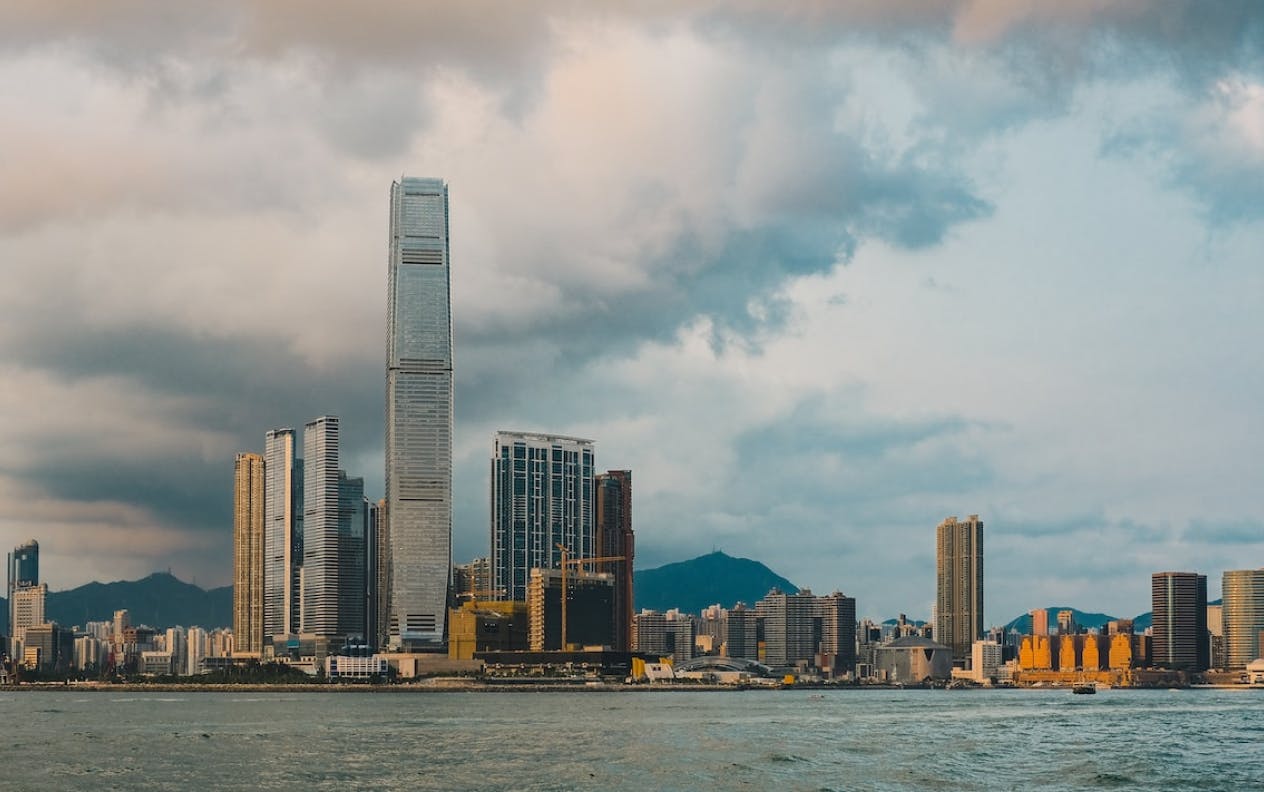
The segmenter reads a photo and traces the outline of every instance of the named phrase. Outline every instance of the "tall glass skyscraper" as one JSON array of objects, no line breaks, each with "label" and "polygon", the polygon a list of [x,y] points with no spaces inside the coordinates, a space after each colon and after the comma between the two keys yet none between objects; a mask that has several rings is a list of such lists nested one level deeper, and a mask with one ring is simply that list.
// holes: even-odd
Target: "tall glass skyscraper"
[{"label": "tall glass skyscraper", "polygon": [[1243,670],[1250,662],[1264,655],[1264,577],[1264,569],[1248,570],[1227,570],[1223,572],[1222,581],[1223,608],[1222,612],[1225,645],[1226,669]]},{"label": "tall glass skyscraper", "polygon": [[304,429],[304,523],[301,632],[330,638],[339,634],[339,578],[340,518],[339,419],[333,416],[324,416],[307,423]]},{"label": "tall glass skyscraper", "polygon": [[392,184],[388,274],[386,378],[385,479],[389,568],[389,643],[392,648],[436,648],[443,643],[451,563],[451,493],[453,396],[449,266],[448,186],[440,179],[405,178]]},{"label": "tall glass skyscraper", "polygon": [[296,458],[295,430],[289,428],[269,430],[265,436],[264,471],[264,633],[265,638],[297,634],[299,630],[299,574],[302,556],[302,462]]},{"label": "tall glass skyscraper", "polygon": [[1210,642],[1207,627],[1207,592],[1206,575],[1190,572],[1161,572],[1152,574],[1152,645],[1151,662],[1153,666],[1174,670],[1205,671],[1210,665]]},{"label": "tall glass skyscraper", "polygon": [[491,577],[497,598],[525,601],[531,569],[558,569],[562,554],[557,545],[565,546],[571,559],[594,557],[596,544],[593,509],[594,457],[592,440],[530,433],[500,432],[495,436],[491,468]]}]

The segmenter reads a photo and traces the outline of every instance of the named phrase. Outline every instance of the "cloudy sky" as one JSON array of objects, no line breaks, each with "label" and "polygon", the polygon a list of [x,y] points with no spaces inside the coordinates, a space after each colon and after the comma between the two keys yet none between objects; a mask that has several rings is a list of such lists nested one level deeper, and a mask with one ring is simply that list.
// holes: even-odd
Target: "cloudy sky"
[{"label": "cloudy sky", "polygon": [[1222,569],[1264,566],[1264,15],[1258,3],[1011,0],[821,3],[646,3],[594,12],[588,3],[246,2],[15,0],[0,11],[0,543],[40,539],[43,575],[54,589],[168,569],[206,586],[231,582],[231,472],[235,451],[261,450],[264,430],[333,412],[343,418],[344,464],[380,496],[388,187],[401,174],[444,177],[450,185],[457,389],[454,560],[487,553],[487,458],[495,429],[551,431],[595,438],[599,467],[633,469],[639,566],[651,566],[718,549],[763,561],[801,586],[856,595],[863,616],[928,615],[934,594],[934,527],[944,516],[980,513],[986,525],[987,621],[1001,621],[1037,605],[1064,604],[1126,616],[1149,609],[1149,572],[1176,569],[1206,572],[1215,597]]}]

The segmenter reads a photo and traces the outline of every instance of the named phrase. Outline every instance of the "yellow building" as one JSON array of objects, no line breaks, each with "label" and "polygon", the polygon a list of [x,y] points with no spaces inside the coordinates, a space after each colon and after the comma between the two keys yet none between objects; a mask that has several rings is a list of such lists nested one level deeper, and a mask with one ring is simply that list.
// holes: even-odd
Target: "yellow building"
[{"label": "yellow building", "polygon": [[1076,636],[1067,634],[1060,636],[1059,640],[1058,661],[1058,668],[1062,671],[1075,671],[1079,668]]},{"label": "yellow building", "polygon": [[473,601],[449,612],[449,630],[448,657],[454,660],[472,660],[475,652],[488,651],[521,651],[527,649],[528,610],[526,601]]}]

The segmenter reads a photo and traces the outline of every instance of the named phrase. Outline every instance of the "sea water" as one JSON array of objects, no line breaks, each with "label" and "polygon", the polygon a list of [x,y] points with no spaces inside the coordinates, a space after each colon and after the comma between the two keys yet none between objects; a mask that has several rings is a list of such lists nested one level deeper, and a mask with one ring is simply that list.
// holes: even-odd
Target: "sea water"
[{"label": "sea water", "polygon": [[1264,789],[1264,690],[1108,690],[1089,697],[1062,690],[885,690],[682,692],[673,691],[368,693],[122,692],[0,692],[0,790],[345,790],[722,790]]}]

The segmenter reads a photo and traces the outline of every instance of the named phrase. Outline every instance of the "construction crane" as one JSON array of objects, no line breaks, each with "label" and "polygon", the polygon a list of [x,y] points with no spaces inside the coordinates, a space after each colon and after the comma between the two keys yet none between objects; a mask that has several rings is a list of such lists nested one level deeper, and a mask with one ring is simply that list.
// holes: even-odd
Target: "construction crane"
[{"label": "construction crane", "polygon": [[626,561],[626,556],[606,556],[570,559],[569,556],[570,550],[560,543],[555,546],[561,551],[561,650],[566,651],[568,647],[567,636],[567,570],[569,566],[581,567],[586,564],[590,564],[621,561]]}]

